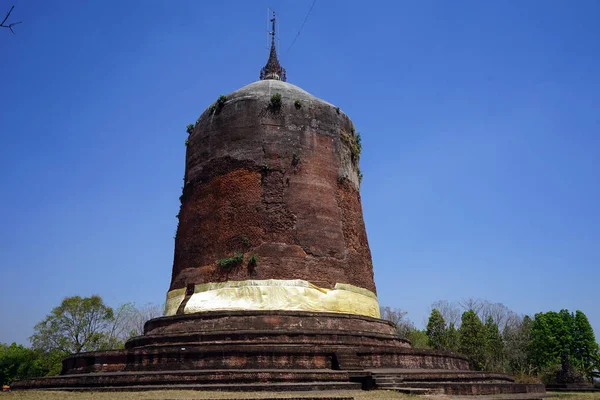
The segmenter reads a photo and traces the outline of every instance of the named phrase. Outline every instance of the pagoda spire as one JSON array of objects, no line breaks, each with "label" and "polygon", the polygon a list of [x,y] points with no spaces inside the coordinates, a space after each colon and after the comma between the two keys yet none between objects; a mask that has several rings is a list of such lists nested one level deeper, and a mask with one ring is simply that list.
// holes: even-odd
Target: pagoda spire
[{"label": "pagoda spire", "polygon": [[271,37],[271,46],[269,58],[265,66],[261,69],[260,76],[260,80],[264,80],[269,79],[277,80],[286,81],[286,73],[285,69],[281,66],[277,57],[275,42],[276,28],[276,19],[275,12],[273,12],[273,16],[270,20],[271,24],[271,31],[268,33]]}]

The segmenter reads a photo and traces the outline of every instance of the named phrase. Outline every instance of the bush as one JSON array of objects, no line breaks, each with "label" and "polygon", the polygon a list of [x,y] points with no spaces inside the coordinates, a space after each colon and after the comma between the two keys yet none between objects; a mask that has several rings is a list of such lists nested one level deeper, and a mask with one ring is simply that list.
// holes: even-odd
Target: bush
[{"label": "bush", "polygon": [[190,134],[192,133],[195,127],[195,125],[193,124],[188,124],[186,128],[187,133]]},{"label": "bush", "polygon": [[271,111],[276,112],[280,110],[282,105],[282,99],[281,94],[277,93],[276,93],[271,96],[270,102],[268,107]]},{"label": "bush", "polygon": [[294,103],[294,105],[296,109],[300,109],[302,106],[302,104],[300,100],[298,99],[296,99]]},{"label": "bush", "polygon": [[225,268],[231,268],[241,263],[242,262],[244,257],[242,253],[238,253],[232,257],[221,259],[217,261],[217,265],[220,267]]},{"label": "bush", "polygon": [[225,104],[227,100],[227,96],[223,95],[220,95],[215,103],[212,104],[209,108],[209,112],[212,113],[218,113],[221,111]]}]

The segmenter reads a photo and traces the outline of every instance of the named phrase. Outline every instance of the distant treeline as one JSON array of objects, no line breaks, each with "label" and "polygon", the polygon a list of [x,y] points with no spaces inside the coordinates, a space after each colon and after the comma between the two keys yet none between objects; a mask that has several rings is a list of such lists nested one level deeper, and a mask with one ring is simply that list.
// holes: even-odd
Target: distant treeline
[{"label": "distant treeline", "polygon": [[426,329],[418,330],[402,310],[385,307],[381,309],[382,317],[395,325],[399,334],[410,340],[414,348],[430,348],[455,352],[467,356],[472,369],[507,373],[514,376],[520,381],[530,382],[539,381],[548,384],[555,383],[557,375],[566,365],[591,382],[600,369],[600,348],[596,341],[594,332],[585,314],[578,310],[573,313],[566,310],[536,313],[534,317],[518,315],[500,303],[471,298],[457,303],[439,301],[432,304]]},{"label": "distant treeline", "polygon": [[33,334],[30,338],[31,348],[15,344],[8,345],[0,343],[0,382],[6,386],[13,381],[27,378],[60,374],[62,367],[62,359],[69,354],[82,352],[123,348],[126,340],[142,334],[145,321],[162,315],[162,306],[150,304],[138,308],[132,303],[126,303],[114,309],[106,305],[98,295],[85,298],[75,296],[65,298],[59,306],[54,308],[46,318],[35,326]]}]

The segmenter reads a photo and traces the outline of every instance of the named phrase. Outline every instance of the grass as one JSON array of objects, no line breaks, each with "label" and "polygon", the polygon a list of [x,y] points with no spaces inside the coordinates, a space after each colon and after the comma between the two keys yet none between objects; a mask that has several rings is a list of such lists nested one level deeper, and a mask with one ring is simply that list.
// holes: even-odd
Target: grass
[{"label": "grass", "polygon": [[352,397],[356,400],[387,400],[415,398],[416,397],[389,391],[332,391],[310,392],[257,392],[253,393],[243,392],[194,391],[172,390],[163,390],[161,391],[117,392],[88,392],[34,391],[18,391],[7,393],[0,393],[0,399],[39,400],[108,400],[116,399],[129,400],[181,400],[238,399],[300,398],[307,397]]},{"label": "grass", "polygon": [[[284,398],[323,397],[352,397],[356,400],[382,400],[411,399],[450,400],[454,396],[422,396],[406,395],[391,391],[378,390],[368,391],[333,391],[311,392],[257,392],[253,393],[245,392],[188,391],[174,390],[127,392],[83,392],[35,391],[18,391],[7,393],[0,393],[0,399],[29,400],[108,400],[116,399],[129,400],[197,400],[255,399]],[[573,400],[600,400],[600,393],[562,393],[548,392],[549,395],[555,398],[563,398]],[[468,398],[468,396],[461,396],[460,399]]]}]

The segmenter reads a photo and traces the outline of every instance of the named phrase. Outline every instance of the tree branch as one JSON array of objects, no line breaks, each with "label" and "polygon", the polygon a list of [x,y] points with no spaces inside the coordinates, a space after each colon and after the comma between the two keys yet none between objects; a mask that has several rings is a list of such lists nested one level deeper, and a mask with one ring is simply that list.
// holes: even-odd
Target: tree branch
[{"label": "tree branch", "polygon": [[14,35],[15,33],[12,27],[18,24],[22,23],[22,21],[11,23],[10,23],[7,25],[5,25],[5,24],[9,17],[11,13],[14,8],[14,4],[10,9],[6,15],[4,19],[0,25],[0,27],[8,28]]}]

